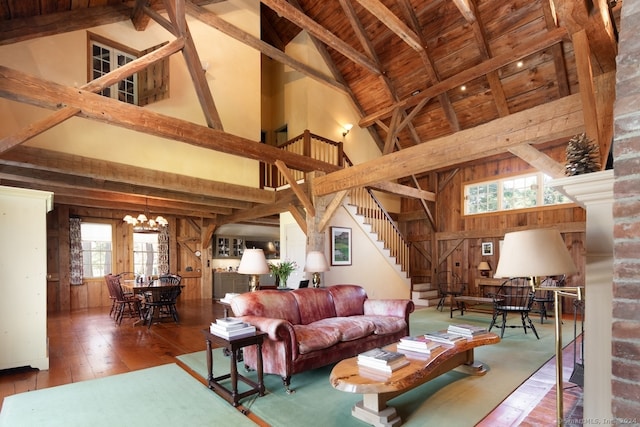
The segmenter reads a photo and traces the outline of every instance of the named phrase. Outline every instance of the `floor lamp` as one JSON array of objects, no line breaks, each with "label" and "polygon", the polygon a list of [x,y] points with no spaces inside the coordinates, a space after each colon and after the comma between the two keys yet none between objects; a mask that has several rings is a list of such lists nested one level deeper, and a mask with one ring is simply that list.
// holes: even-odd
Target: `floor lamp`
[{"label": "floor lamp", "polygon": [[244,251],[237,271],[241,274],[246,274],[250,275],[250,291],[256,291],[260,289],[259,278],[259,274],[266,274],[270,272],[264,253],[262,249],[245,249]]},{"label": "floor lamp", "polygon": [[[507,233],[500,249],[500,256],[494,277],[502,278],[519,277],[532,277],[534,290],[540,285],[535,279],[544,276],[552,276],[575,273],[577,269],[558,230],[554,229],[536,229]],[[549,287],[544,290],[554,290],[555,338],[556,366],[556,410],[557,426],[562,425],[563,421],[562,338],[561,325],[562,305],[560,295],[566,295],[581,298],[580,288],[565,287],[559,288],[553,288]]]}]

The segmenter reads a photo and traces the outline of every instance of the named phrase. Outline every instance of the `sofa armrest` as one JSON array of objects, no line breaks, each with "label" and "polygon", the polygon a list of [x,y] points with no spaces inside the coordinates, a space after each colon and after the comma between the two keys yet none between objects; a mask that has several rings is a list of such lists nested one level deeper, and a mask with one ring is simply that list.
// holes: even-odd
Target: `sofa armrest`
[{"label": "sofa armrest", "polygon": [[367,315],[392,316],[404,318],[408,324],[409,314],[414,311],[415,306],[411,300],[403,299],[366,299],[364,302],[364,314]]},{"label": "sofa armrest", "polygon": [[255,326],[259,330],[268,334],[269,339],[276,341],[293,340],[295,336],[291,323],[283,319],[270,318],[248,315],[246,316],[239,316],[240,319],[245,322]]}]

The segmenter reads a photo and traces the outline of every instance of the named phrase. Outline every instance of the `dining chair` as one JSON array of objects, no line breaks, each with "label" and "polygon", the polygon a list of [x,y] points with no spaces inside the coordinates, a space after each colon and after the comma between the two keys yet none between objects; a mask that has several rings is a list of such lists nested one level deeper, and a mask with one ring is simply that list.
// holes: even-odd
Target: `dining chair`
[{"label": "dining chair", "polygon": [[140,316],[141,305],[140,300],[137,296],[129,294],[125,294],[121,286],[119,278],[117,275],[109,274],[105,276],[105,280],[109,289],[109,293],[114,296],[114,320],[119,326],[125,314],[129,314],[129,317]]},{"label": "dining chair", "polygon": [[[550,290],[536,290],[533,300],[534,305],[532,311],[540,314],[540,323],[543,324],[544,320],[548,318],[547,314],[549,309],[552,308],[555,301],[554,296],[554,292]],[[542,287],[560,287],[565,285],[565,275],[560,276],[550,276],[543,279],[540,285]]]},{"label": "dining chair", "polygon": [[450,304],[454,304],[453,297],[460,296],[464,293],[466,286],[461,280],[458,275],[450,271],[440,271],[437,275],[437,285],[439,300],[437,307],[438,310],[442,311],[447,298],[451,299]]},{"label": "dining chair", "polygon": [[[533,302],[534,292],[529,278],[510,278],[504,282],[493,296],[493,315],[489,329],[490,332],[494,325],[501,329],[501,337],[503,337],[505,328],[517,328],[522,327],[527,334],[527,329],[531,329],[539,340],[539,336],[534,325],[529,316]],[[507,325],[507,317],[509,313],[519,315],[521,324],[515,325]]]},{"label": "dining chair", "polygon": [[157,315],[157,319],[159,320],[164,316],[168,316],[172,317],[176,324],[180,322],[176,305],[177,299],[181,293],[182,289],[182,285],[174,285],[172,284],[167,286],[149,287],[147,291],[145,291],[145,306],[146,310],[145,323],[147,323],[149,329]]}]

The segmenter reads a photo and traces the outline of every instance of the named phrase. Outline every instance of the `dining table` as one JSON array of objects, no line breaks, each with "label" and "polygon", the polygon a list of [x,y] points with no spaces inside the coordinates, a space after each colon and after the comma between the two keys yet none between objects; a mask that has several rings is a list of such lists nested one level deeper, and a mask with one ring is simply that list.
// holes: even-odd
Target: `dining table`
[{"label": "dining table", "polygon": [[[145,301],[150,301],[157,300],[159,295],[168,288],[173,287],[177,285],[167,283],[163,283],[159,280],[146,281],[141,283],[134,280],[125,280],[120,283],[124,291],[140,297],[142,304],[142,308],[140,311],[140,318],[134,322],[134,327],[145,322],[147,315],[147,311],[144,306]],[[182,289],[185,285],[179,285]]]}]

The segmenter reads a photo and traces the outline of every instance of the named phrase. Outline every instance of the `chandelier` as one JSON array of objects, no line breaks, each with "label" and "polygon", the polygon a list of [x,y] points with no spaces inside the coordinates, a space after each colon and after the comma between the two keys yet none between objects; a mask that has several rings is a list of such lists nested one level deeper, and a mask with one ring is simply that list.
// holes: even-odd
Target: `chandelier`
[{"label": "chandelier", "polygon": [[155,233],[159,232],[160,228],[168,225],[168,221],[163,217],[159,215],[154,219],[150,219],[147,217],[148,211],[148,206],[145,210],[145,213],[141,213],[135,217],[129,214],[124,217],[123,221],[133,226],[133,231],[139,233]]}]

